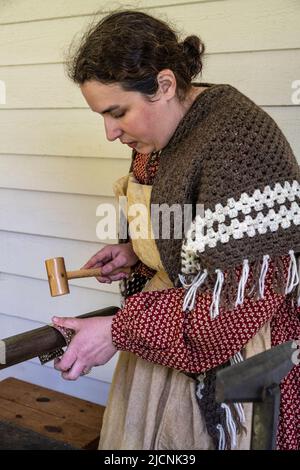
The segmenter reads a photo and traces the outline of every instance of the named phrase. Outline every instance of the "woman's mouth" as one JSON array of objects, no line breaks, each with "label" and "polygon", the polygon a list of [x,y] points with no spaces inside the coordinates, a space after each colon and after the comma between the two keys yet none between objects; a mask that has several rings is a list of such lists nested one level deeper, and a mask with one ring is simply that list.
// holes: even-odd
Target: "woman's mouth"
[{"label": "woman's mouth", "polygon": [[135,148],[137,144],[137,142],[130,142],[132,143],[127,143],[127,145],[131,148]]}]

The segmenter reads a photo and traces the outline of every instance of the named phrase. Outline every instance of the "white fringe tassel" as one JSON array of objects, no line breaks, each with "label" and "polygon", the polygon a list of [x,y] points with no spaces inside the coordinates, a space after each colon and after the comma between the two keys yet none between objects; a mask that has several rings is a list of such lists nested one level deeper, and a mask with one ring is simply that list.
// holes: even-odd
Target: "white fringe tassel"
[{"label": "white fringe tassel", "polygon": [[231,438],[231,449],[236,448],[237,444],[237,432],[235,423],[230,409],[229,406],[222,402],[221,407],[225,410],[226,418],[226,424],[229,434]]},{"label": "white fringe tassel", "polygon": [[241,423],[244,424],[245,424],[246,420],[243,406],[242,404],[237,402],[238,403],[234,403],[234,406],[236,410],[239,417]]},{"label": "white fringe tassel", "polygon": [[215,285],[213,295],[213,300],[210,309],[210,315],[211,319],[215,319],[219,314],[219,309],[220,297],[222,288],[224,281],[224,275],[221,270],[217,269],[216,271],[217,275],[217,279]]},{"label": "white fringe tassel", "polygon": [[259,280],[259,290],[260,298],[262,299],[264,298],[265,280],[266,275],[268,270],[269,264],[270,255],[264,255],[263,258],[263,262],[261,270],[261,272]]},{"label": "white fringe tassel", "polygon": [[[299,279],[297,263],[295,255],[293,250],[289,251],[290,258],[290,262],[288,274],[288,278],[285,291],[285,295],[291,293],[295,286],[296,287],[299,283]],[[299,298],[298,301],[299,303]]]},{"label": "white fringe tassel", "polygon": [[244,360],[242,355],[240,351],[235,354],[235,355],[230,358],[230,361],[231,365],[237,364],[243,362]]},{"label": "white fringe tassel", "polygon": [[194,308],[198,288],[203,284],[207,276],[207,270],[204,270],[203,273],[199,272],[191,284],[186,284],[184,277],[185,276],[179,275],[179,278],[181,282],[181,283],[185,289],[189,290],[186,292],[183,304],[183,311],[190,310]]},{"label": "white fringe tassel", "polygon": [[206,374],[204,373],[205,374],[201,374],[196,378],[198,383],[196,389],[196,395],[200,401],[203,398],[202,391],[205,386],[204,381]]},{"label": "white fringe tassel", "polygon": [[247,259],[246,258],[243,262],[243,268],[241,277],[238,288],[237,300],[236,301],[235,306],[241,305],[244,301],[244,293],[249,274],[249,263]]},{"label": "white fringe tassel", "polygon": [[178,275],[178,276],[182,286],[186,289],[189,289],[187,288],[191,287],[192,283],[188,284],[186,283],[185,276],[181,274]]},{"label": "white fringe tassel", "polygon": [[300,307],[300,255],[298,254],[297,264],[297,268],[299,280],[298,288],[297,293],[298,296],[297,307]]},{"label": "white fringe tassel", "polygon": [[[243,405],[240,403],[237,402],[233,404],[237,412],[241,423],[244,424],[246,420],[245,419],[245,415]],[[234,356],[230,358],[230,361],[231,365],[238,364],[244,361],[243,357],[241,352],[239,350]]]},{"label": "white fringe tassel", "polygon": [[225,432],[221,424],[218,424],[216,427],[219,432],[219,443],[218,450],[225,450],[226,446],[225,436]]}]

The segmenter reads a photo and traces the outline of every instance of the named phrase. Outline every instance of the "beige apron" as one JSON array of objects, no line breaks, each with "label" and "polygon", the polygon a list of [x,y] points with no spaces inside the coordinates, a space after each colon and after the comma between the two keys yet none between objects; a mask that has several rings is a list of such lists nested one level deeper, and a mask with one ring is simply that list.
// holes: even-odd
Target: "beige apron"
[{"label": "beige apron", "polygon": [[[129,352],[121,352],[116,366],[104,417],[99,446],[100,450],[135,450],[142,449],[173,450],[182,450],[213,449],[212,440],[208,434],[195,397],[195,384],[194,380],[175,370],[146,361]],[[163,268],[157,248],[154,240],[150,236],[148,240],[140,239],[132,240],[134,251],[142,262],[157,271],[144,290],[160,290],[173,287],[172,283]],[[122,178],[115,183],[114,189],[117,197],[127,195],[129,205],[138,203],[147,205],[149,215],[151,186],[138,184],[131,174]],[[270,348],[270,328],[267,324],[246,346],[246,358]],[[238,437],[238,449],[249,449],[250,444],[252,404],[244,404],[246,419],[247,434]],[[150,220],[148,220],[149,234],[151,231]],[[128,217],[129,223],[132,218]]]}]

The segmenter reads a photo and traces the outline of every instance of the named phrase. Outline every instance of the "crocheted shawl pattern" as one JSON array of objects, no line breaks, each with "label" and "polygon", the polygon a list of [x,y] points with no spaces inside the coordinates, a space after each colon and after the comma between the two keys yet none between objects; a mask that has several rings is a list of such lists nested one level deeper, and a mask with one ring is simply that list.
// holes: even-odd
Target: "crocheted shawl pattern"
[{"label": "crocheted shawl pattern", "polygon": [[[238,281],[236,305],[243,303],[244,290],[249,272],[250,263],[260,262],[257,281],[262,286],[270,258],[289,254],[291,261],[288,278],[285,283],[285,293],[291,293],[299,282],[295,254],[300,251],[300,185],[300,175],[299,166],[287,140],[273,119],[261,108],[231,85],[223,84],[200,84],[209,88],[199,95],[180,123],[170,141],[160,154],[160,163],[152,189],[151,204],[179,204],[183,210],[185,204],[200,205],[201,213],[195,213],[192,222],[185,234],[184,240],[174,237],[175,227],[171,219],[171,239],[157,238],[156,242],[159,250],[162,262],[171,280],[178,286],[178,274],[183,285],[197,289],[206,284],[214,289],[214,299],[211,312],[212,317],[218,314],[219,298],[224,282],[224,271],[234,271],[236,267],[243,266],[242,275]],[[193,307],[187,303],[185,307]]]}]

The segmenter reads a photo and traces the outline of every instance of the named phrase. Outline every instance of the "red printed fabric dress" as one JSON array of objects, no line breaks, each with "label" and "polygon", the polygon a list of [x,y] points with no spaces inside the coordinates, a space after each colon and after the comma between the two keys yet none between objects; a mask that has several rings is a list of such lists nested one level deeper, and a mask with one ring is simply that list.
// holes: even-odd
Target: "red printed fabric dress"
[{"label": "red printed fabric dress", "polygon": [[[220,315],[214,319],[210,319],[210,308],[212,297],[208,291],[198,294],[195,308],[189,312],[183,312],[182,308],[185,291],[182,287],[150,292],[144,292],[133,295],[127,300],[123,309],[118,312],[113,321],[112,330],[113,342],[119,350],[129,351],[148,361],[182,371],[193,373],[201,373],[228,361],[234,354],[242,350],[249,340],[254,337],[261,327],[269,321],[271,325],[271,341],[274,346],[286,341],[300,338],[300,309],[293,306],[291,298],[276,293],[272,286],[273,277],[276,273],[276,267],[271,261],[265,281],[264,299],[256,300],[246,298],[242,305],[227,311],[220,307]],[[287,450],[300,450],[300,367],[296,365],[281,384],[281,406],[277,442],[278,449]],[[135,177],[145,184],[142,178],[141,159],[137,154],[138,168]],[[289,269],[289,257],[283,257],[286,277]],[[248,283],[252,281],[250,272]],[[237,269],[237,276],[241,271]]]}]

